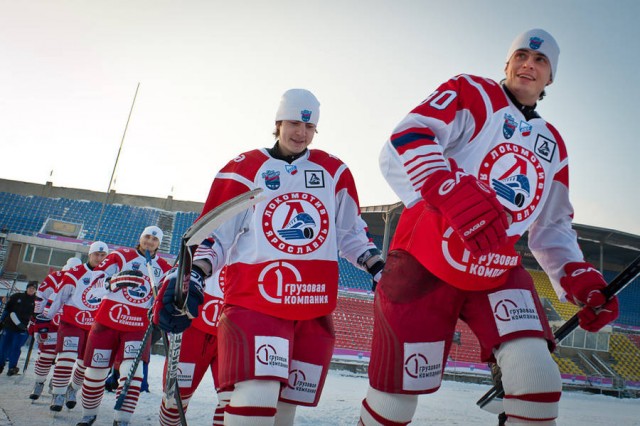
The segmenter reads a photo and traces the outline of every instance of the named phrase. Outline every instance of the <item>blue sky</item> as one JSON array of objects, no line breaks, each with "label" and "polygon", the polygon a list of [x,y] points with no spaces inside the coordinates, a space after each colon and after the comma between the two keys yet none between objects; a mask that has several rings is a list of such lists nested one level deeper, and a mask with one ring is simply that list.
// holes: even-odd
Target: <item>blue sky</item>
[{"label": "blue sky", "polygon": [[640,14],[640,2],[634,0],[478,1],[468,0],[276,1],[14,1],[0,0],[0,142],[2,146],[1,178],[106,191],[138,81],[140,87],[119,162],[114,189],[124,193],[203,201],[217,170],[242,151],[272,145],[273,118],[281,93],[292,87],[309,88],[320,100],[322,113],[313,147],[329,151],[347,163],[354,173],[362,205],[388,204],[398,200],[379,173],[377,161],[380,148],[400,119],[445,80],[458,73],[470,73],[501,80],[508,47],[515,35],[537,26],[555,35],[561,50],[556,80],[537,110],[559,129],[567,144],[571,163],[571,195],[576,211],[575,222],[640,234],[636,188],[640,181],[635,124],[636,100],[640,98],[637,75],[640,63],[640,31],[635,21]]}]

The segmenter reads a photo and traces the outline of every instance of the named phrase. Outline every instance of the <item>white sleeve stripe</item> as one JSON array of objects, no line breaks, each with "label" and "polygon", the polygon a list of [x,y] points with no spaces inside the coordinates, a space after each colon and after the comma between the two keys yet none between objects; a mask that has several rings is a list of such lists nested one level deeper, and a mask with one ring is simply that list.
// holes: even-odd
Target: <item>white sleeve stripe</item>
[{"label": "white sleeve stripe", "polygon": [[255,186],[253,181],[248,180],[248,179],[236,173],[218,173],[218,174],[215,179],[227,179],[236,181],[243,184],[249,188],[253,188]]}]

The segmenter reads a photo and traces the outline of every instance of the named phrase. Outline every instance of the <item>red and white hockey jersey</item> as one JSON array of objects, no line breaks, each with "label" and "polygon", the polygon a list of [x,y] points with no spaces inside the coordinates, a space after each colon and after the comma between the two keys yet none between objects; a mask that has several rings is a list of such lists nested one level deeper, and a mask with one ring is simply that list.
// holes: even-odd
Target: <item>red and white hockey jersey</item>
[{"label": "red and white hockey jersey", "polygon": [[204,242],[197,250],[196,259],[207,259],[216,270],[226,265],[224,303],[241,306],[285,319],[309,319],[329,314],[335,309],[338,284],[338,253],[358,267],[357,259],[368,250],[376,248],[368,234],[366,226],[360,215],[357,192],[353,178],[347,166],[337,158],[319,150],[309,150],[291,163],[271,157],[267,149],[257,149],[243,154],[228,163],[215,178],[203,211],[203,215],[220,204],[240,194],[257,187],[263,188],[266,199],[219,227],[213,234],[215,244],[208,246]]},{"label": "red and white hockey jersey", "polygon": [[[110,253],[94,271],[92,281],[98,281],[98,287],[107,278],[121,271],[130,270],[138,270],[142,272],[145,280],[145,284],[135,288],[127,287],[113,291],[107,291],[95,315],[95,321],[108,327],[122,331],[131,331],[145,329],[149,325],[148,313],[153,301],[152,281],[149,276],[145,256],[134,249],[119,249]],[[157,286],[170,267],[167,261],[157,255],[152,258],[153,281]]]},{"label": "red and white hockey jersey", "polygon": [[[469,75],[459,75],[444,83],[400,122],[380,154],[380,165],[383,175],[406,207],[400,219],[391,249],[402,249],[411,253],[428,269],[453,286],[470,290],[493,288],[503,284],[508,270],[519,263],[520,259],[514,248],[515,243],[525,231],[529,230],[529,247],[551,280],[560,298],[565,298],[559,283],[565,263],[584,259],[571,226],[573,209],[568,196],[568,160],[564,142],[556,129],[539,117],[528,120],[510,100],[501,86],[492,80]],[[426,208],[419,192],[425,180],[433,171],[446,167],[448,158],[454,159],[460,167],[489,185],[495,190],[501,203],[512,213],[512,222],[508,231],[510,242],[497,252],[476,259],[463,247],[462,242],[437,212]]]},{"label": "red and white hockey jersey", "polygon": [[205,280],[204,302],[200,305],[198,317],[192,320],[192,326],[208,334],[217,335],[217,330],[219,321],[224,303],[225,272],[225,268],[219,270]]},{"label": "red and white hockey jersey", "polygon": [[[43,314],[49,317],[48,313],[54,297],[65,274],[65,271],[59,270],[61,271],[55,271],[49,274],[39,285],[36,292],[36,303],[34,311],[34,315]],[[58,312],[52,319],[53,324],[57,326],[60,322],[60,313]]]},{"label": "red and white hockey jersey", "polygon": [[92,279],[93,272],[85,263],[67,271],[61,282],[51,305],[48,315],[60,313],[62,321],[86,330],[90,329],[94,321],[94,314],[100,303],[105,292],[104,288],[97,288]]}]

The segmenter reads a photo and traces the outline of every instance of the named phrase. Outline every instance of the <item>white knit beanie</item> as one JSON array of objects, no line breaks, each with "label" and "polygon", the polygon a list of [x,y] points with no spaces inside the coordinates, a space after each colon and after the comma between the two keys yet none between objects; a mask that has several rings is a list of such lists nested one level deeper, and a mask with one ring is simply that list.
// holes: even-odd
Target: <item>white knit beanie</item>
[{"label": "white knit beanie", "polygon": [[524,32],[514,39],[508,52],[506,60],[508,62],[515,51],[519,49],[533,50],[541,53],[547,57],[551,66],[551,78],[555,80],[557,73],[557,68],[559,56],[559,46],[553,37],[547,32],[541,29],[531,29],[531,30]]},{"label": "white knit beanie", "polygon": [[141,235],[141,237],[145,235],[150,235],[155,237],[158,238],[158,239],[161,244],[163,237],[163,231],[157,226],[147,226],[143,231]]},{"label": "white knit beanie", "polygon": [[107,244],[101,241],[96,241],[90,245],[88,254],[91,254],[95,252],[103,252],[108,253],[108,248]]},{"label": "white knit beanie", "polygon": [[316,125],[318,124],[319,116],[319,108],[320,104],[316,97],[309,91],[304,89],[290,89],[283,94],[275,118],[276,122],[284,120],[299,121]]}]

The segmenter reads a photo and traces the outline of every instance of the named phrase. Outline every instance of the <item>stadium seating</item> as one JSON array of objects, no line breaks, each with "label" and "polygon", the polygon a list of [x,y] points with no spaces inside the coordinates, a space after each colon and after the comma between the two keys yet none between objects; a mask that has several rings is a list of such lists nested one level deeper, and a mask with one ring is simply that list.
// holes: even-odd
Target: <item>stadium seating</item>
[{"label": "stadium seating", "polygon": [[633,381],[640,382],[640,349],[631,341],[627,335],[617,333],[611,334],[610,345],[610,353],[614,361],[611,365],[615,372],[625,379]]}]

